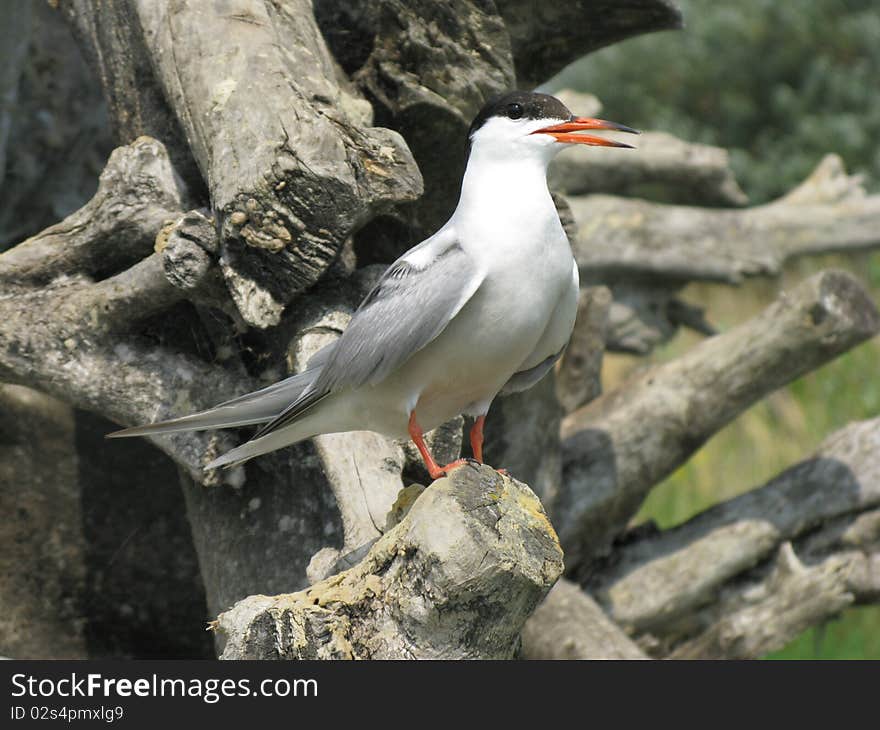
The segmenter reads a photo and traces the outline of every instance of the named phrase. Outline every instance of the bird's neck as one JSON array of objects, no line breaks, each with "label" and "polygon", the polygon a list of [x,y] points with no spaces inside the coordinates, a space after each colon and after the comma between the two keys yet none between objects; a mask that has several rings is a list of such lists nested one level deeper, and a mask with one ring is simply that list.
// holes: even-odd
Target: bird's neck
[{"label": "bird's neck", "polygon": [[461,183],[461,195],[454,216],[459,220],[483,219],[510,220],[522,217],[556,217],[556,210],[547,185],[547,163],[538,157],[507,158],[476,153],[471,155]]},{"label": "bird's neck", "polygon": [[547,186],[547,161],[537,157],[504,159],[498,156],[471,154],[463,179],[460,199],[453,217],[456,224],[474,230],[489,226],[503,226],[511,231],[521,231],[527,233],[536,226],[552,226],[558,223],[558,216]]}]

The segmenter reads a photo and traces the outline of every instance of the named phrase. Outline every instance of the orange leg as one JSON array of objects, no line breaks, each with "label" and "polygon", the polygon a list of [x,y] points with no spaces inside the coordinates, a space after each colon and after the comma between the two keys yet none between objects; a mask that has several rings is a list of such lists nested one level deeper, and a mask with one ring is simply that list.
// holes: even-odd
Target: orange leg
[{"label": "orange leg", "polygon": [[422,456],[431,478],[435,480],[443,476],[454,468],[461,466],[467,463],[467,459],[458,459],[442,467],[438,465],[432,456],[424,440],[424,435],[416,420],[415,411],[410,414],[408,426],[408,431],[411,438]]},{"label": "orange leg", "polygon": [[482,452],[483,442],[483,428],[485,420],[485,415],[481,415],[475,421],[470,432],[470,442],[474,459],[481,464],[483,463],[483,456]]},{"label": "orange leg", "polygon": [[[483,443],[483,429],[486,416],[482,415],[475,420],[470,432],[470,441],[474,459],[481,464],[484,464],[482,451]],[[495,469],[499,474],[509,475],[507,469]]]}]

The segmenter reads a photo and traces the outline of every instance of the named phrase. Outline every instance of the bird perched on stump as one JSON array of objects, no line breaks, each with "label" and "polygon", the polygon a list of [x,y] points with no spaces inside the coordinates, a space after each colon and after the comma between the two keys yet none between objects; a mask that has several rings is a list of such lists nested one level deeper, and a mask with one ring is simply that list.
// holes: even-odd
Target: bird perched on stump
[{"label": "bird perched on stump", "polygon": [[539,382],[562,354],[574,326],[579,288],[578,270],[546,182],[547,165],[566,144],[630,147],[623,143],[582,132],[592,130],[636,131],[613,122],[574,116],[560,100],[546,94],[516,91],[492,100],[476,115],[467,135],[467,162],[457,208],[443,228],[396,260],[364,299],[339,339],[315,354],[303,373],[193,415],[109,434],[117,437],[262,424],[251,440],[206,464],[206,469],[233,465],[319,434],[369,429],[396,438],[409,436],[417,446],[433,479],[441,476],[465,460],[438,466],[425,443],[423,433],[462,413],[476,418],[469,437],[475,460],[482,462],[483,422],[496,395],[524,390]]}]

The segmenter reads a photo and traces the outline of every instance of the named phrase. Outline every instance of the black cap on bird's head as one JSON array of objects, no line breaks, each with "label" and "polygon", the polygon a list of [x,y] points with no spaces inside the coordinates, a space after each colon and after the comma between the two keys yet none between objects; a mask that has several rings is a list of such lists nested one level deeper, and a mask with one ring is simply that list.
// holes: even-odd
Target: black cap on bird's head
[{"label": "black cap on bird's head", "polygon": [[520,91],[513,91],[490,100],[475,117],[468,132],[467,144],[469,153],[476,134],[492,125],[495,135],[501,127],[501,120],[517,123],[523,135],[546,135],[542,139],[547,142],[630,148],[627,144],[598,136],[575,133],[587,130],[612,130],[638,134],[637,130],[613,122],[585,117],[577,117],[557,98],[543,93]]}]

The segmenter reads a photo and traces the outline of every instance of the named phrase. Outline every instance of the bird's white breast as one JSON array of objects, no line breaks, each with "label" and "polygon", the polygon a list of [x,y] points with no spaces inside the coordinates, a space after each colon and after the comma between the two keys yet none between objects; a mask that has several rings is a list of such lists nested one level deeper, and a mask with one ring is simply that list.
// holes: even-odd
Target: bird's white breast
[{"label": "bird's white breast", "polygon": [[[465,179],[461,202],[450,222],[456,239],[485,277],[478,290],[437,339],[412,358],[387,384],[403,398],[415,399],[419,421],[428,429],[484,401],[487,405],[504,384],[532,356],[548,357],[558,351],[568,336],[573,320],[558,307],[572,287],[572,262],[571,250],[546,186],[543,169],[527,166],[504,171],[495,166],[487,176],[471,169]],[[536,353],[537,346],[545,341],[555,350],[544,354]],[[549,330],[560,330],[554,336],[545,337]]]}]

